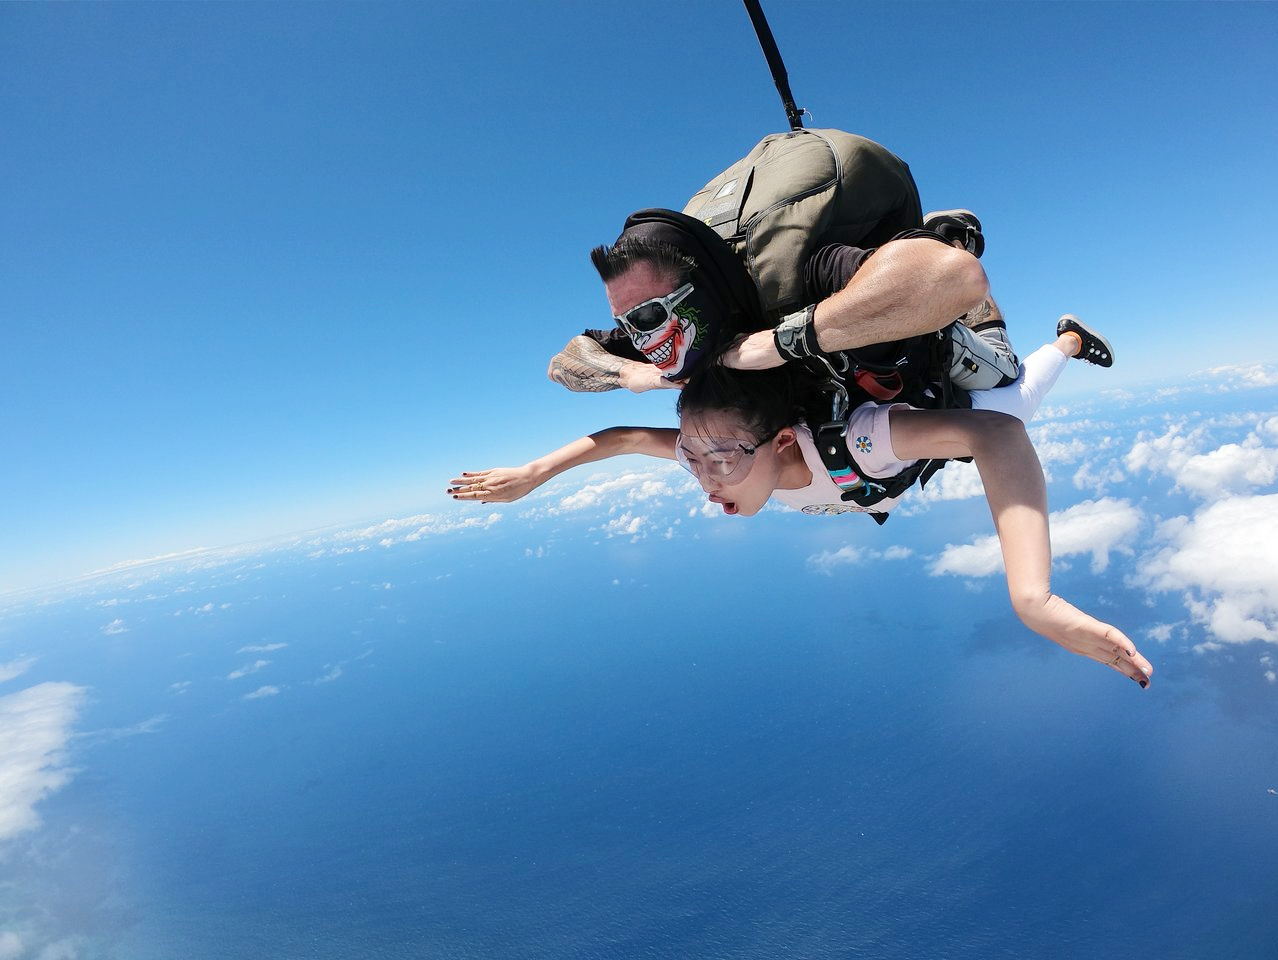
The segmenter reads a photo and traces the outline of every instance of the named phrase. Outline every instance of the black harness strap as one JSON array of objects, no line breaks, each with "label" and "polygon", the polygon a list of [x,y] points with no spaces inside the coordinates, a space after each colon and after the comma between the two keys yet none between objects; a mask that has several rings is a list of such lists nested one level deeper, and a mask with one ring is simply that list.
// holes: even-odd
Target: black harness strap
[{"label": "black harness strap", "polygon": [[[806,416],[818,452],[831,479],[844,490],[841,499],[867,509],[886,499],[898,497],[916,483],[922,488],[948,461],[940,459],[920,460],[890,478],[867,476],[857,463],[846,434],[848,417],[853,407],[867,400],[885,401],[876,391],[867,390],[862,373],[873,374],[882,386],[885,372],[904,369],[909,354],[894,364],[860,363],[852,351],[832,354],[817,353],[807,358],[803,364],[816,377],[816,386],[805,404]],[[922,409],[948,409],[971,407],[967,391],[953,385],[949,376],[949,327],[918,340],[927,357],[916,358],[931,375],[924,380],[911,378],[905,384],[897,377],[898,384],[905,387],[895,399]],[[888,519],[887,514],[871,512],[872,517],[881,525]]]},{"label": "black harness strap", "polygon": [[803,128],[802,119],[802,110],[796,107],[789,85],[787,72],[774,38],[761,7],[759,0],[743,0],[764,54],[767,60],[775,85],[782,100],[791,130],[799,130]]}]

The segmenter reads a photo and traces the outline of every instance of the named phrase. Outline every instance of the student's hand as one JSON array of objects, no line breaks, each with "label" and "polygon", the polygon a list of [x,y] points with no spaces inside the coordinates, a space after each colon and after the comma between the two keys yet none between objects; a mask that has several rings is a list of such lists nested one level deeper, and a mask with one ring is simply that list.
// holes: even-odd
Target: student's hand
[{"label": "student's hand", "polygon": [[1116,627],[1101,623],[1105,630],[1101,637],[1082,638],[1068,634],[1058,641],[1064,647],[1098,662],[1137,682],[1143,687],[1147,687],[1154,669],[1152,665],[1139,651],[1128,637]]},{"label": "student's hand", "polygon": [[664,378],[657,367],[649,363],[642,363],[634,361],[628,361],[621,366],[618,372],[621,386],[631,392],[640,393],[655,389],[678,389],[682,386],[680,382],[673,382]]},{"label": "student's hand", "polygon": [[450,481],[452,485],[445,491],[455,499],[477,501],[482,503],[497,502],[512,502],[526,495],[541,483],[530,465],[516,468],[495,468],[481,471],[465,472]]},{"label": "student's hand", "polygon": [[780,366],[785,361],[776,348],[772,328],[751,334],[739,336],[732,345],[720,356],[720,362],[729,368],[747,370],[764,370]]},{"label": "student's hand", "polygon": [[1018,609],[1018,613],[1028,626],[1072,652],[1098,662],[1147,687],[1155,668],[1137,649],[1132,641],[1119,628],[1090,616],[1056,595],[1049,595],[1047,602],[1032,609]]}]

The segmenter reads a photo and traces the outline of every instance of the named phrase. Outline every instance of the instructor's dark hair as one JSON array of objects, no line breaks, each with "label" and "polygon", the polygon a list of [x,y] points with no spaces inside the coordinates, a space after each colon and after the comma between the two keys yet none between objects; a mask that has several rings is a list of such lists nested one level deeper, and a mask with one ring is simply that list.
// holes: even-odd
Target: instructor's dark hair
[{"label": "instructor's dark hair", "polygon": [[631,236],[624,235],[613,245],[601,245],[591,250],[591,260],[602,280],[606,283],[625,273],[639,263],[647,263],[661,276],[673,276],[678,284],[684,284],[697,265],[695,259],[672,244],[656,238],[641,235]]}]

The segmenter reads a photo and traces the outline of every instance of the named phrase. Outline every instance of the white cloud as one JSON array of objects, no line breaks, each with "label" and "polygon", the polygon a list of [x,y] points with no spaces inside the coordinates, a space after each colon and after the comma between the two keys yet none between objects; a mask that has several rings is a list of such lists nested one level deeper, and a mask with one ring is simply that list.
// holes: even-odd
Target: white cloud
[{"label": "white cloud", "polygon": [[[1095,501],[1086,501],[1049,516],[1053,558],[1091,554],[1093,572],[1101,572],[1107,568],[1111,551],[1131,553],[1130,543],[1143,522],[1143,514],[1126,500],[1105,498]],[[933,575],[987,576],[1004,571],[998,536],[988,534],[965,545],[947,545],[928,570]]]},{"label": "white cloud", "polygon": [[272,661],[259,659],[253,663],[231,672],[227,677],[228,680],[238,679],[257,672],[269,665]]},{"label": "white cloud", "polygon": [[248,645],[240,648],[235,652],[240,653],[252,652],[259,653],[270,652],[285,648],[289,645],[285,642],[277,642],[273,643],[256,645]]},{"label": "white cloud", "polygon": [[836,551],[826,551],[808,557],[806,562],[809,568],[828,576],[833,574],[835,569],[842,566],[856,566],[867,562],[899,560],[910,557],[913,552],[910,548],[899,546],[892,546],[881,551],[873,549],[856,548],[849,544]]},{"label": "white cloud", "polygon": [[1201,456],[1191,458],[1185,465],[1186,473],[1177,480],[1178,485],[1205,498],[1223,493],[1243,493],[1273,485],[1278,476],[1278,449],[1260,447],[1252,436],[1245,444],[1227,444]]},{"label": "white cloud", "polygon": [[0,960],[20,960],[25,950],[22,941],[17,934],[11,931],[4,931],[0,936]]},{"label": "white cloud", "polygon": [[117,635],[129,631],[126,626],[124,620],[118,618],[101,628],[101,632],[107,635]]},{"label": "white cloud", "polygon": [[1108,567],[1110,551],[1132,554],[1130,545],[1143,522],[1143,513],[1126,500],[1103,498],[1095,501],[1085,501],[1060,512],[1051,514],[1050,524],[1053,555],[1057,557],[1092,554],[1092,572],[1102,572]]},{"label": "white cloud", "polygon": [[245,694],[242,699],[247,700],[251,700],[274,696],[280,694],[280,687],[269,685],[265,685],[252,692]]},{"label": "white cloud", "polygon": [[169,720],[168,715],[160,714],[132,726],[85,732],[77,735],[78,739],[95,743],[105,741],[114,741],[157,732]]},{"label": "white cloud", "polygon": [[341,677],[343,673],[342,664],[332,665],[333,666],[326,665],[326,673],[320,677],[309,682],[313,685],[319,685],[332,682]]},{"label": "white cloud", "polygon": [[1244,643],[1257,640],[1278,643],[1278,494],[1230,497],[1202,508],[1192,518],[1178,517],[1159,526],[1158,538],[1167,545],[1142,559],[1138,581],[1160,591],[1183,592],[1183,601],[1194,620],[1204,626],[1217,643]]},{"label": "white cloud", "polygon": [[675,493],[669,482],[668,470],[632,471],[616,475],[594,474],[583,486],[559,500],[558,505],[545,509],[547,514],[554,515],[602,506],[632,505],[653,500],[671,498]]},{"label": "white cloud", "polygon": [[1072,477],[1072,483],[1076,489],[1087,490],[1099,496],[1103,496],[1111,486],[1121,483],[1127,477],[1116,460],[1093,460],[1089,459],[1079,466]]},{"label": "white cloud", "polygon": [[1207,375],[1224,381],[1219,387],[1227,393],[1230,389],[1251,389],[1278,385],[1278,366],[1269,363],[1257,362],[1256,363],[1209,368]]},{"label": "white cloud", "polygon": [[1171,476],[1178,487],[1203,498],[1216,497],[1223,493],[1246,493],[1273,486],[1278,479],[1278,447],[1267,445],[1278,442],[1278,418],[1270,417],[1253,423],[1252,428],[1240,442],[1230,442],[1216,446],[1219,431],[1236,424],[1220,420],[1209,420],[1188,429],[1186,424],[1173,424],[1159,436],[1140,435],[1125,459],[1129,471],[1146,470]]},{"label": "white cloud", "polygon": [[0,665],[0,682],[4,682],[15,678],[23,674],[36,662],[36,658],[28,656],[22,657]]},{"label": "white cloud", "polygon": [[930,564],[929,573],[934,576],[949,574],[976,577],[986,576],[1004,571],[1000,547],[997,537],[990,535],[981,537],[967,545],[955,545],[947,544],[940,556]]},{"label": "white cloud", "polygon": [[461,530],[486,529],[501,521],[502,514],[494,512],[482,517],[464,514],[440,516],[424,514],[386,520],[374,525],[310,536],[301,544],[310,549],[308,556],[316,558],[328,555],[339,555],[366,550],[373,544],[384,547],[389,547],[402,543],[416,542],[427,537],[447,534]]},{"label": "white cloud", "polygon": [[608,537],[621,536],[628,536],[640,538],[644,535],[645,528],[649,523],[648,518],[640,515],[633,515],[628,511],[609,521],[601,528]]},{"label": "white cloud", "polygon": [[867,558],[863,552],[849,545],[843,547],[836,551],[825,551],[820,554],[810,556],[807,560],[807,566],[830,577],[834,571],[837,567],[859,565],[865,562]]},{"label": "white cloud", "polygon": [[1089,421],[1064,425],[1054,424],[1034,427],[1029,432],[1039,459],[1045,471],[1054,466],[1066,466],[1089,460],[1094,460],[1115,448],[1119,442],[1111,435],[1114,428],[1112,424]]},{"label": "white cloud", "polygon": [[984,489],[975,464],[952,461],[932,478],[924,488],[916,486],[910,490],[900,512],[907,515],[920,511],[937,502],[970,499],[984,496]]},{"label": "white cloud", "polygon": [[73,772],[67,765],[65,750],[86,689],[64,682],[46,682],[0,698],[0,841],[8,840],[21,833],[36,828],[41,822],[34,808],[40,800],[69,782]]}]

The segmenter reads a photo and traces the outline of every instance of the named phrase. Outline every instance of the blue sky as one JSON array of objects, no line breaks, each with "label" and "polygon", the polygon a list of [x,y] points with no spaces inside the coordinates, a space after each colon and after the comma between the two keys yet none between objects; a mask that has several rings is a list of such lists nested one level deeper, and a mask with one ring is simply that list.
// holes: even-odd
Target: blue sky
[{"label": "blue sky", "polygon": [[[0,304],[5,342],[0,354],[0,591],[82,573],[117,562],[376,516],[450,508],[443,486],[455,470],[522,461],[560,441],[611,422],[669,422],[671,396],[572,396],[544,380],[545,360],[575,332],[608,319],[585,251],[613,237],[630,209],[681,202],[757,139],[784,126],[784,116],[739,2],[688,4],[7,4],[0,7]],[[1120,363],[1112,372],[1072,371],[1062,391],[1131,388],[1222,364],[1278,357],[1273,315],[1275,113],[1271,96],[1278,7],[1271,4],[904,4],[772,3],[766,5],[808,125],[846,128],[882,141],[910,161],[927,207],[972,206],[987,224],[986,266],[1019,345],[1040,343],[1061,311],[1076,311],[1111,332]]]}]

